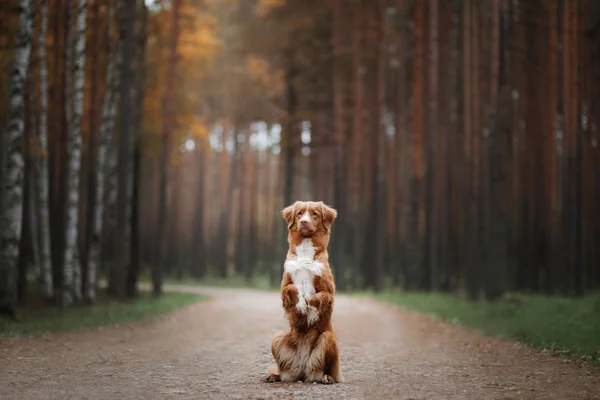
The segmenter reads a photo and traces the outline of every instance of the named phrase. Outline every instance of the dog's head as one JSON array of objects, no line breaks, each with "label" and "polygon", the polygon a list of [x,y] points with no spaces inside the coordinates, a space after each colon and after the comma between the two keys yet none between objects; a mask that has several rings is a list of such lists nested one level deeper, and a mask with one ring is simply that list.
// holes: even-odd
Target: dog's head
[{"label": "dog's head", "polygon": [[296,231],[307,238],[319,232],[329,233],[331,225],[337,216],[336,210],[326,205],[322,201],[316,202],[310,202],[296,201],[295,203],[283,209],[282,214],[287,223],[289,232]]}]

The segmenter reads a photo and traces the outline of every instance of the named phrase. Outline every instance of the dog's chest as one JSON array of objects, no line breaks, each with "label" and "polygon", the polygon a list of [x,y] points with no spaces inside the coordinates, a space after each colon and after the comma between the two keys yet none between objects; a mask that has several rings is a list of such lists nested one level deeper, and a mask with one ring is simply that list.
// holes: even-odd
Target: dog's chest
[{"label": "dog's chest", "polygon": [[320,276],[322,265],[320,262],[314,260],[315,250],[311,239],[305,239],[300,245],[296,247],[296,259],[293,263],[289,263],[285,266],[288,273],[289,273],[294,284],[302,296],[308,301],[315,293],[314,284],[313,284],[315,276]]}]

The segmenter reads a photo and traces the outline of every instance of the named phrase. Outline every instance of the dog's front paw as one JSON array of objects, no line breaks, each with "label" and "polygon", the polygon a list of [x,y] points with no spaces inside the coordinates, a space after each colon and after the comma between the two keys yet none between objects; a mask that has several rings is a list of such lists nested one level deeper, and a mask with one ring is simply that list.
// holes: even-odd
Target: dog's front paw
[{"label": "dog's front paw", "polygon": [[307,318],[307,322],[309,326],[313,325],[314,324],[318,321],[319,317],[318,310],[317,308],[311,305],[308,306]]},{"label": "dog's front paw", "polygon": [[322,377],[321,383],[326,384],[332,384],[334,383],[334,379],[330,376],[326,374]]},{"label": "dog's front paw", "polygon": [[281,296],[284,309],[289,310],[295,306],[296,304],[296,300],[300,295],[297,289],[294,285],[289,285],[282,291]]},{"label": "dog's front paw", "polygon": [[322,275],[322,271],[324,267],[324,264],[318,261],[315,261],[310,263],[309,268],[312,273],[317,276],[321,276]]},{"label": "dog's front paw", "polygon": [[269,383],[271,383],[280,382],[281,380],[279,375],[269,373],[269,374],[262,378],[262,382]]},{"label": "dog's front paw", "polygon": [[308,305],[306,301],[302,295],[299,295],[298,297],[298,301],[296,304],[296,310],[301,314],[306,314]]}]

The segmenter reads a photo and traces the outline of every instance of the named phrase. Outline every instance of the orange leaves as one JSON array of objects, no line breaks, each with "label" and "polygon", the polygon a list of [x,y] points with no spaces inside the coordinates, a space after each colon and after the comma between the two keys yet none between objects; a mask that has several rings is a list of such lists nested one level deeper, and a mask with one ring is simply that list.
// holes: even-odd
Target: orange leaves
[{"label": "orange leaves", "polygon": [[188,67],[188,73],[200,73],[201,68],[198,68],[198,63],[206,63],[215,58],[219,48],[219,42],[216,36],[217,23],[215,18],[211,15],[203,12],[196,8],[187,6],[182,9],[183,16],[181,33],[178,46],[178,53],[180,56],[180,63],[183,68]]},{"label": "orange leaves", "polygon": [[206,140],[208,133],[208,129],[204,120],[201,116],[191,113],[183,113],[178,115],[176,121],[175,140],[182,144],[185,139],[190,138],[196,141]]},{"label": "orange leaves", "polygon": [[273,9],[281,7],[285,4],[285,0],[259,0],[258,4],[257,5],[257,12],[259,16],[264,16],[270,13]]},{"label": "orange leaves", "polygon": [[258,81],[264,81],[268,79],[269,71],[269,65],[268,61],[262,58],[252,55],[246,56],[246,66],[251,77]]},{"label": "orange leaves", "polygon": [[[204,92],[207,73],[217,58],[221,45],[217,36],[218,22],[214,14],[207,10],[184,3],[181,7],[180,32],[177,48],[177,59],[173,109],[175,114],[173,118],[174,124],[171,134],[171,161],[176,162],[181,144],[189,137],[201,143],[207,137],[207,130],[203,115],[205,108]],[[169,50],[168,35],[172,23],[171,10],[167,9],[152,15],[149,22],[148,50],[147,54],[149,70],[147,84],[145,90],[144,113],[144,131],[150,155],[159,155],[163,144],[159,138],[162,134],[164,106],[164,98],[166,91],[166,70]]]},{"label": "orange leaves", "polygon": [[191,138],[197,141],[200,140],[206,140],[208,137],[208,128],[203,118],[202,117],[194,116],[194,122],[190,128],[190,134]]},{"label": "orange leaves", "polygon": [[273,70],[270,66],[269,62],[266,60],[257,56],[251,55],[246,57],[246,67],[249,77],[257,83],[267,92],[269,97],[273,97],[281,95],[283,93],[284,85],[284,78],[283,71],[279,69]]}]

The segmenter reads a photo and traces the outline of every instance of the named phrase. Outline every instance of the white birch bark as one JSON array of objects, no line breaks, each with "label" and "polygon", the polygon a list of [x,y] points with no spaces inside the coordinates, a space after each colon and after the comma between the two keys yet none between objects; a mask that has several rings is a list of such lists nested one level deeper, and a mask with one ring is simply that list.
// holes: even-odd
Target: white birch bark
[{"label": "white birch bark", "polygon": [[48,0],[40,0],[40,24],[38,50],[39,63],[40,83],[39,126],[38,137],[41,153],[36,165],[36,176],[37,214],[38,218],[37,225],[38,233],[39,265],[44,296],[47,298],[53,297],[53,280],[50,253],[49,201],[49,189],[48,140],[48,75],[46,51],[46,37],[48,22]]},{"label": "white birch bark", "polygon": [[[107,185],[106,177],[109,172],[108,156],[110,152],[114,161],[114,153],[111,149],[113,145],[113,132],[117,99],[118,73],[116,69],[116,55],[114,46],[108,56],[109,60],[106,71],[107,88],[104,95],[102,113],[99,134],[100,138],[98,147],[97,162],[95,170],[95,181],[97,186],[93,206],[93,227],[88,260],[88,283],[85,295],[86,300],[91,302],[96,298],[96,291],[97,272],[100,264],[101,242],[105,209],[104,196]],[[112,34],[114,26],[115,0],[110,0],[108,7],[107,41],[112,44]]]},{"label": "white birch bark", "polygon": [[[66,234],[62,302],[63,306],[68,306],[75,300],[81,300],[81,268],[77,243],[79,204],[79,192],[81,161],[81,152],[82,142],[81,127],[83,112],[83,95],[85,56],[85,41],[87,0],[78,0],[77,5],[77,15],[75,23],[75,32],[73,39],[75,45],[73,57],[72,104],[68,122],[67,165],[67,191]],[[66,68],[67,76],[72,72]],[[71,106],[67,101],[67,111]],[[70,47],[68,51],[72,52],[74,48]]]},{"label": "white birch bark", "polygon": [[20,0],[19,24],[14,62],[11,71],[11,86],[8,123],[3,136],[3,171],[1,184],[0,211],[0,309],[13,313],[16,302],[16,280],[22,224],[24,168],[24,101],[25,87],[31,50],[32,31],[34,17],[33,0]]}]

